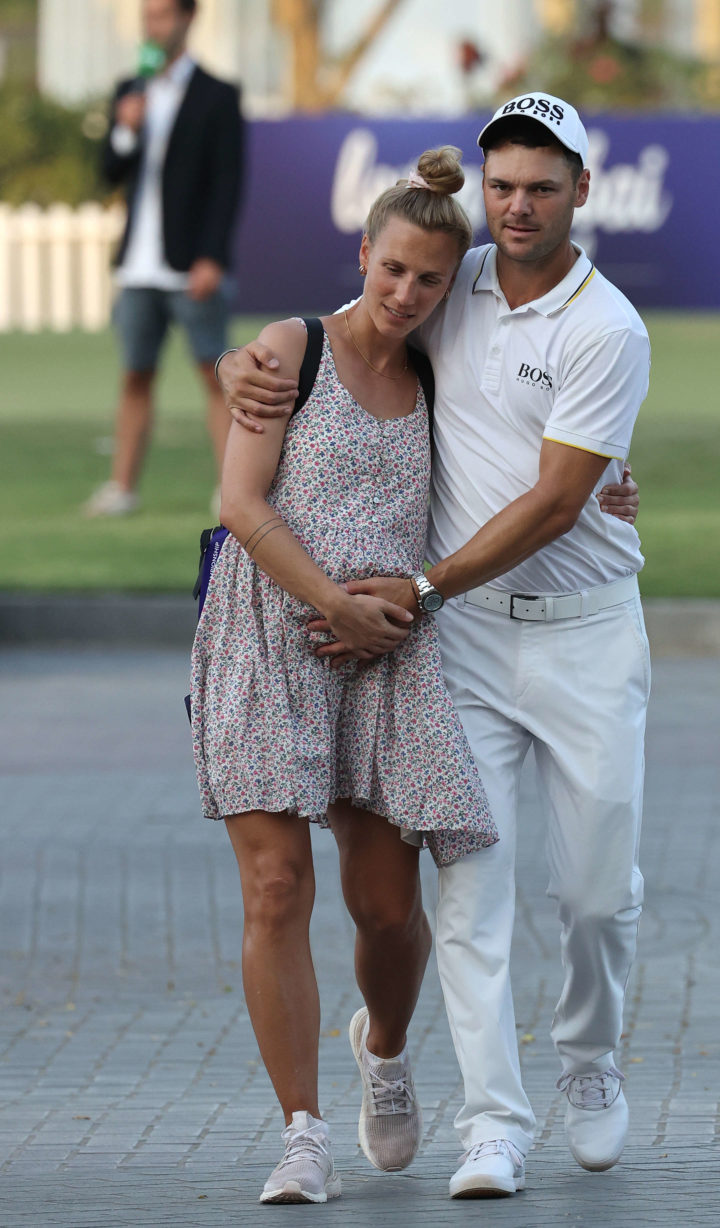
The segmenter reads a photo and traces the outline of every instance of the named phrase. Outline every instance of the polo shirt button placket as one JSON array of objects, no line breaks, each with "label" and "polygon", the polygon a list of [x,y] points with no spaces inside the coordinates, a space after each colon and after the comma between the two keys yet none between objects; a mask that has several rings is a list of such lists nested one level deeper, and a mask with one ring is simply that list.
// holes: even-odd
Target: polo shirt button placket
[{"label": "polo shirt button placket", "polygon": [[484,384],[488,391],[495,392],[499,390],[501,365],[502,347],[498,342],[497,333],[491,340],[486,361]]}]

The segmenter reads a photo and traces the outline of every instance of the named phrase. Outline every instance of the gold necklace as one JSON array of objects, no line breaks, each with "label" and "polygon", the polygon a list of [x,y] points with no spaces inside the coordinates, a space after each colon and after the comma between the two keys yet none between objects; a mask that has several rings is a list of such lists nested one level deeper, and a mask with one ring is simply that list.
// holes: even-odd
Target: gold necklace
[{"label": "gold necklace", "polygon": [[347,310],[345,310],[344,315],[347,331],[354,346],[362,359],[371,370],[382,377],[391,380],[400,380],[407,372],[408,366],[407,351],[405,355],[405,360],[402,372],[398,375],[389,375],[375,367],[363,353],[357,343],[350,328]]}]

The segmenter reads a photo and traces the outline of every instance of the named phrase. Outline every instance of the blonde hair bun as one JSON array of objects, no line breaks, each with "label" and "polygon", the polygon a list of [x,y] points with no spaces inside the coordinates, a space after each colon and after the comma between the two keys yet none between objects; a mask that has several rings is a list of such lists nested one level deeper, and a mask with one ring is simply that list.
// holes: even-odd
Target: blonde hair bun
[{"label": "blonde hair bun", "polygon": [[[454,238],[458,248],[458,262],[465,255],[472,241],[472,229],[470,221],[460,203],[453,197],[463,186],[465,179],[461,164],[461,151],[456,147],[447,145],[440,148],[425,151],[418,160],[416,173],[382,192],[371,207],[364,228],[370,242],[374,242],[391,217],[398,217],[426,231],[446,233]],[[419,186],[415,181],[415,175],[419,176],[425,186]]]},{"label": "blonde hair bun", "polygon": [[461,165],[462,153],[460,149],[451,145],[445,145],[439,148],[427,150],[418,158],[417,169],[418,173],[426,182],[431,190],[441,195],[451,196],[461,190],[465,182],[465,176]]}]

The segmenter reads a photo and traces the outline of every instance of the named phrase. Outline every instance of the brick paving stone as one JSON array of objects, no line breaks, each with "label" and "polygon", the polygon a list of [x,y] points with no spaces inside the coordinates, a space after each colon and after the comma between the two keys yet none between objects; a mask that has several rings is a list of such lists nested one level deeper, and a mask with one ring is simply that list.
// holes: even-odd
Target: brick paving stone
[{"label": "brick paving stone", "polygon": [[[183,653],[42,648],[0,652],[4,721],[0,743],[2,869],[0,873],[0,1226],[256,1225],[313,1213],[311,1208],[258,1208],[256,1195],[278,1155],[281,1117],[258,1053],[243,998],[240,973],[241,902],[237,872],[223,826],[200,819],[183,700],[188,664]],[[525,1081],[540,1124],[523,1195],[490,1203],[453,1203],[446,1186],[460,1149],[452,1125],[461,1092],[436,973],[430,967],[410,1036],[427,1125],[419,1157],[406,1173],[386,1176],[369,1169],[356,1144],[358,1086],[345,1028],[360,998],[351,976],[353,931],[340,899],[334,843],[327,832],[313,833],[319,893],[311,931],[322,995],[321,1102],[331,1125],[345,1194],[320,1212],[337,1224],[452,1225],[489,1221],[506,1228],[712,1225],[720,1221],[720,1074],[718,941],[720,660],[662,659],[656,666],[650,722],[643,858],[648,890],[637,961],[629,986],[622,1054],[632,1115],[630,1140],[622,1164],[608,1174],[584,1174],[572,1161],[565,1147],[556,1063],[547,1032],[560,980],[555,908],[544,896],[543,828],[534,811],[531,770],[524,782],[514,982]],[[434,869],[426,857],[422,876],[431,923],[435,896]]]}]

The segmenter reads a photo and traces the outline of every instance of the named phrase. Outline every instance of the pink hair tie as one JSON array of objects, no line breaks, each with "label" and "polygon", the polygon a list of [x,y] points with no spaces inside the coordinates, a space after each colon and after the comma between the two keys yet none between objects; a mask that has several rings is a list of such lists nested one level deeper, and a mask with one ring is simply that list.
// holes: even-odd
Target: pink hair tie
[{"label": "pink hair tie", "polygon": [[432,191],[432,189],[425,179],[418,173],[416,169],[412,169],[408,174],[407,185],[409,187],[418,188]]}]

